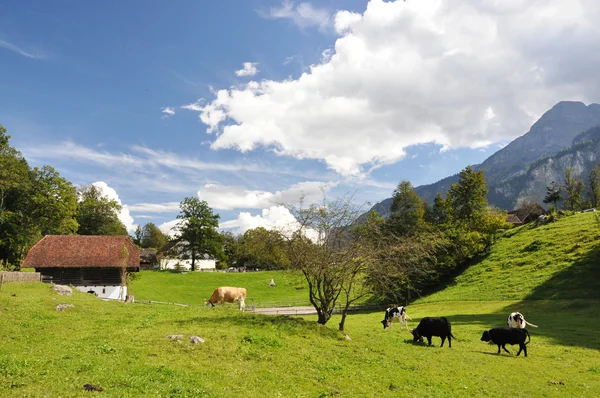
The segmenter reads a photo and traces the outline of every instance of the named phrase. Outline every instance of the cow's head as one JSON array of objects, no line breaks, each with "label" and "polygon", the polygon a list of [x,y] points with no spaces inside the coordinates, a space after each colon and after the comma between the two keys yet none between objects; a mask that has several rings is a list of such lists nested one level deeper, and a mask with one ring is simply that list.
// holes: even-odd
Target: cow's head
[{"label": "cow's head", "polygon": [[481,341],[483,341],[487,342],[491,341],[491,337],[489,331],[484,331],[481,338]]},{"label": "cow's head", "polygon": [[214,304],[209,300],[204,299],[205,305],[207,306],[211,305],[209,306],[214,307]]},{"label": "cow's head", "polygon": [[383,320],[380,322],[384,325],[383,326],[384,329],[389,326],[387,318]]},{"label": "cow's head", "polygon": [[412,329],[411,332],[413,336],[413,341],[417,341],[421,342],[423,341],[423,337],[422,337],[417,329]]}]

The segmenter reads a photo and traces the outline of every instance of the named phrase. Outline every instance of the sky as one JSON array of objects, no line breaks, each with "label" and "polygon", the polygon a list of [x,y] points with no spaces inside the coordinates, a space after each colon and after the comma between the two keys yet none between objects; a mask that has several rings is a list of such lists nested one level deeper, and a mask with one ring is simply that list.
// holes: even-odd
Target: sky
[{"label": "sky", "polygon": [[415,186],[432,183],[483,160],[526,131],[547,110],[561,100],[600,102],[600,28],[600,3],[595,0],[325,0],[309,2],[216,0],[208,1],[107,0],[101,2],[6,0],[0,2],[0,122],[12,137],[11,142],[34,167],[49,164],[77,186],[94,184],[123,206],[120,217],[130,231],[151,221],[167,233],[174,226],[182,199],[196,195],[220,214],[221,228],[237,233],[259,226],[273,228],[292,217],[281,203],[314,202],[349,194],[365,209],[389,196],[400,181],[409,180]]}]

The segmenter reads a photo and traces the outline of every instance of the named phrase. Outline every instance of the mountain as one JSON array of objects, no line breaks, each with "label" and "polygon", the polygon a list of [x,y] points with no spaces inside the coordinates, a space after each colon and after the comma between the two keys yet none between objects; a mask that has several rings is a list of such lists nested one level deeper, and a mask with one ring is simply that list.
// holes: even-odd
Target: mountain
[{"label": "mountain", "polygon": [[[546,187],[551,181],[562,182],[564,178],[564,170],[568,167],[573,168],[574,174],[587,178],[587,174],[593,165],[599,158],[598,147],[599,131],[592,129],[600,124],[600,104],[585,105],[581,102],[561,101],[544,114],[531,127],[529,131],[492,155],[479,165],[472,165],[475,170],[483,170],[489,190],[488,200],[491,205],[510,210],[525,200],[541,203],[545,194]],[[419,186],[414,189],[421,198],[431,203],[438,192],[444,194],[452,184],[458,182],[458,175],[452,175],[432,184]],[[385,217],[389,212],[392,199],[388,198],[372,207]]]}]

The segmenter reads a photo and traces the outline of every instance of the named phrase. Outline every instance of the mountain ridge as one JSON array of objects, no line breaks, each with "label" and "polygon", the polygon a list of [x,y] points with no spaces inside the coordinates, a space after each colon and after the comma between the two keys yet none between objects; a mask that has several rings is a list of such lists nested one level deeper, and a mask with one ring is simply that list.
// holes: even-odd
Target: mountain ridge
[{"label": "mountain ridge", "polygon": [[[560,182],[564,177],[564,170],[558,170],[544,163],[544,159],[557,167],[572,167],[576,176],[584,173],[589,170],[591,164],[598,160],[600,153],[597,148],[590,144],[584,145],[579,143],[600,140],[600,129],[592,131],[596,126],[600,126],[600,104],[594,103],[587,105],[578,101],[561,101],[544,113],[531,127],[526,133],[518,137],[483,161],[481,164],[471,165],[475,171],[483,170],[488,188],[488,202],[492,205],[508,210],[512,210],[525,200],[534,201],[541,204],[546,186],[552,181]],[[415,187],[416,194],[431,204],[437,192],[443,194],[458,180],[458,173],[444,178],[434,183]],[[385,217],[389,215],[392,199],[388,198],[375,204],[370,210],[376,210]],[[576,147],[581,152],[566,159],[567,152]],[[552,162],[552,157],[562,152],[562,162]],[[547,166],[545,170],[539,170],[543,163]],[[532,171],[532,166],[539,167]]]}]

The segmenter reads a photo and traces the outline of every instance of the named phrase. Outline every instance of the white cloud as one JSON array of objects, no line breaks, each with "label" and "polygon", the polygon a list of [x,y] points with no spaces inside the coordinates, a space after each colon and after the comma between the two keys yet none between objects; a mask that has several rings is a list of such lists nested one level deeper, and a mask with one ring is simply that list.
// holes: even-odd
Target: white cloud
[{"label": "white cloud", "polygon": [[284,0],[280,7],[273,7],[266,11],[259,11],[259,15],[267,19],[286,19],[290,20],[300,28],[304,28],[316,26],[320,29],[324,30],[331,25],[331,15],[326,10],[314,7],[311,3],[304,2],[297,5],[293,2],[288,0]]},{"label": "white cloud", "polygon": [[174,115],[175,113],[175,112],[174,108],[169,107],[165,107],[161,109],[163,114],[164,114],[162,117],[163,119],[168,118]]},{"label": "white cloud", "polygon": [[179,207],[180,203],[178,202],[169,202],[167,203],[154,204],[150,203],[140,203],[129,206],[129,210],[133,212],[163,213],[174,212],[179,211]]},{"label": "white cloud", "polygon": [[130,211],[128,206],[123,204],[120,199],[116,191],[112,188],[104,181],[93,182],[92,185],[99,189],[103,196],[115,201],[122,206],[122,208],[118,215],[119,220],[124,224],[128,232],[134,232],[137,226],[134,222],[134,218],[130,215]]},{"label": "white cloud", "polygon": [[304,196],[304,203],[308,204],[317,202],[322,199],[323,192],[327,192],[337,184],[329,183],[310,181],[295,184],[286,190],[271,192],[256,190],[248,190],[241,187],[207,184],[198,191],[198,197],[202,200],[206,200],[209,205],[213,208],[223,210],[229,210],[239,208],[251,208],[255,209],[264,208],[282,203],[297,203],[302,196]]},{"label": "white cloud", "polygon": [[26,57],[28,58],[37,59],[42,59],[46,57],[46,55],[42,53],[38,52],[32,52],[26,51],[19,47],[11,43],[7,42],[3,40],[0,40],[0,47],[5,48],[16,53]]},{"label": "white cloud", "polygon": [[[600,31],[596,28],[600,15],[600,2],[589,0],[556,0],[547,2],[480,0],[472,0],[456,3],[437,0],[399,1],[371,0],[363,14],[340,11],[335,16],[335,28],[342,36],[337,39],[332,53],[324,53],[322,61],[298,78],[279,81],[268,80],[216,91],[213,101],[195,103],[200,118],[217,137],[211,147],[215,149],[231,148],[244,152],[263,147],[281,155],[322,160],[332,169],[344,175],[359,175],[374,166],[395,163],[405,156],[407,146],[434,142],[445,149],[461,147],[480,148],[499,141],[509,141],[522,134],[541,113],[560,100],[570,99],[588,101],[597,100],[600,84],[597,78],[597,67],[600,63]],[[302,6],[286,1],[281,8],[269,10],[268,18],[290,18],[300,25],[318,24],[313,12],[299,12]]]},{"label": "white cloud", "polygon": [[237,70],[235,74],[240,77],[248,76],[252,76],[256,75],[259,71],[257,68],[258,63],[254,62],[244,62],[243,65],[243,69]]},{"label": "white cloud", "polygon": [[176,230],[176,226],[182,221],[178,219],[176,219],[159,225],[158,228],[164,233],[170,236],[170,237],[174,237],[176,235],[177,231]]}]

